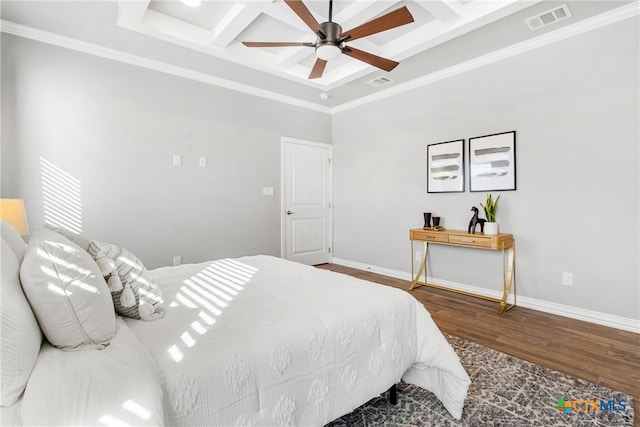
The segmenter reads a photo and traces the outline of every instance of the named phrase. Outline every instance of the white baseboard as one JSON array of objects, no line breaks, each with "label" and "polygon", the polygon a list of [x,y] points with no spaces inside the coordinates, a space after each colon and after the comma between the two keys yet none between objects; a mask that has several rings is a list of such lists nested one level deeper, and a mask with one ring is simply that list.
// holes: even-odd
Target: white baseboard
[{"label": "white baseboard", "polygon": [[[640,321],[638,320],[580,308],[541,300],[533,298],[517,295],[517,305],[523,307],[561,316],[615,328],[636,333],[640,333]],[[411,273],[333,257],[333,263],[395,278],[408,281],[412,280]],[[477,294],[494,298],[502,298],[501,292],[436,278],[428,277],[428,282],[438,284],[453,289]],[[508,298],[509,303],[513,303],[513,295]]]}]

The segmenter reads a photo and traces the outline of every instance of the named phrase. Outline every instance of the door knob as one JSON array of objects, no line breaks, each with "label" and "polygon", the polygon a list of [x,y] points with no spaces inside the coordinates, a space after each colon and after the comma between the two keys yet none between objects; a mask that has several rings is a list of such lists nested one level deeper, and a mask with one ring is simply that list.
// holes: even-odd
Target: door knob
[{"label": "door knob", "polygon": [[286,214],[289,215],[296,213],[289,210],[287,210]]}]

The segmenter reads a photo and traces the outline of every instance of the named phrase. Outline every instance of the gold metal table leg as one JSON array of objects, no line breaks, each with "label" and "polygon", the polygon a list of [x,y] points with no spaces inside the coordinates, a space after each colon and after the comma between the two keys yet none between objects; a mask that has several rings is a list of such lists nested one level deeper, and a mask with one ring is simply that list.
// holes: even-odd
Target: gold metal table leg
[{"label": "gold metal table leg", "polygon": [[[423,254],[419,268],[417,274],[414,276],[411,284],[409,290],[413,290],[415,288],[419,286],[426,285],[426,279],[427,275],[426,270],[428,243],[424,242],[423,250]],[[413,250],[413,240],[412,242],[412,275],[413,273],[413,257],[415,256],[415,252]],[[424,273],[424,282],[420,282],[420,276]]]},{"label": "gold metal table leg", "polygon": [[[506,253],[507,259],[505,263],[505,250],[503,247],[503,268],[504,288],[503,295],[498,308],[498,313],[502,313],[505,311],[510,309],[516,305],[516,296],[515,273],[515,241],[507,250]],[[513,282],[514,294],[514,304],[509,306],[506,305],[511,286]],[[505,265],[506,263],[506,272],[505,269]]]}]

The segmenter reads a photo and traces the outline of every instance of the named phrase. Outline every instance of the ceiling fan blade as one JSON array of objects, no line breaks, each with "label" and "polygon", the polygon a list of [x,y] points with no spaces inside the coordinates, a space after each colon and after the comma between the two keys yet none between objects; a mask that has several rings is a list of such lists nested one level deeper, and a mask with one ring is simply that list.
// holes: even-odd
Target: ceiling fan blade
[{"label": "ceiling fan blade", "polygon": [[316,61],[308,78],[313,79],[322,77],[325,68],[327,63],[327,61],[318,58]]},{"label": "ceiling fan blade", "polygon": [[285,2],[298,16],[314,33],[324,35],[322,28],[315,18],[301,0],[284,0]]},{"label": "ceiling fan blade", "polygon": [[407,7],[403,7],[363,24],[348,31],[342,33],[341,38],[348,36],[348,40],[350,41],[398,27],[415,21]]},{"label": "ceiling fan blade", "polygon": [[344,54],[361,61],[381,69],[388,72],[394,69],[400,63],[395,61],[384,58],[361,50],[356,49],[352,47],[345,47],[343,51]]},{"label": "ceiling fan blade", "polygon": [[242,44],[248,47],[281,47],[302,46],[307,46],[310,44],[299,42],[242,42]]}]

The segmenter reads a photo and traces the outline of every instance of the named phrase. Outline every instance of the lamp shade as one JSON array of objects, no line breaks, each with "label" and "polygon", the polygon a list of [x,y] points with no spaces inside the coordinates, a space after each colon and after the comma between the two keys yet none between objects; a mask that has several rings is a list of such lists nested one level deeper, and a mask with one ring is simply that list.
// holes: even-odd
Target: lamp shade
[{"label": "lamp shade", "polygon": [[24,203],[23,199],[0,199],[0,218],[10,224],[23,236],[27,235],[29,232]]}]

